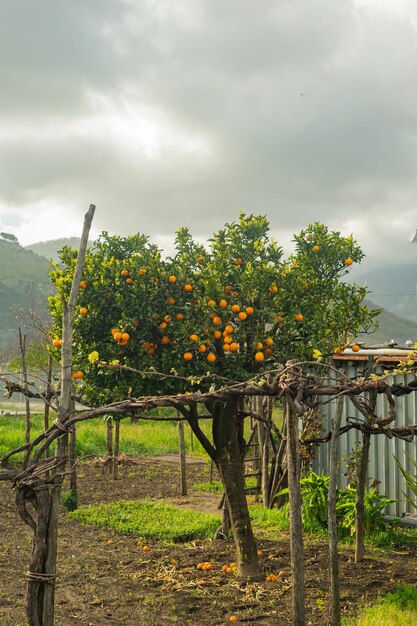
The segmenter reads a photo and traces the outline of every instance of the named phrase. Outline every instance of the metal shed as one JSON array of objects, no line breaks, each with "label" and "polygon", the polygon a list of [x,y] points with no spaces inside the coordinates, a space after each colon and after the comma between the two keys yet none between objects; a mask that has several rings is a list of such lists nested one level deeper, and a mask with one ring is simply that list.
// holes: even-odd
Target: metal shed
[{"label": "metal shed", "polygon": [[[378,481],[378,488],[381,493],[392,499],[399,499],[396,503],[390,505],[386,511],[388,515],[400,517],[408,514],[417,515],[417,508],[404,497],[404,491],[417,504],[417,500],[411,490],[407,488],[404,478],[395,460],[395,456],[407,471],[415,476],[416,470],[411,461],[407,458],[406,451],[412,459],[417,460],[417,437],[411,443],[395,438],[390,439],[383,435],[371,436],[371,442],[368,469],[369,482]],[[409,355],[410,350],[379,349],[375,350],[361,350],[359,354],[346,349],[340,357],[335,358],[334,365],[342,370],[345,375],[353,379],[361,375],[373,363],[375,374],[382,374],[389,366],[393,366]],[[395,426],[417,424],[417,391],[396,399],[397,415]],[[361,439],[360,433],[353,429],[341,436],[339,443],[339,456],[341,460],[338,470],[338,487],[345,487],[346,458]],[[329,473],[329,445],[323,444],[318,446],[313,460],[312,469],[317,473]],[[331,420],[335,415],[336,402],[332,401],[322,408],[322,418],[325,430],[331,430]],[[342,424],[346,423],[347,416],[364,419],[349,400],[345,397]],[[377,415],[387,415],[387,405],[385,396],[378,394]],[[416,377],[412,374],[392,376],[393,383],[409,383]]]}]

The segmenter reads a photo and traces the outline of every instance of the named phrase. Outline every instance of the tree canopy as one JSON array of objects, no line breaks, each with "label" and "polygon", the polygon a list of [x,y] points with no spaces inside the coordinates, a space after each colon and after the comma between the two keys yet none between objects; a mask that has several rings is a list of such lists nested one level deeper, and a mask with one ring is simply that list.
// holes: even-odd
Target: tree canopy
[{"label": "tree canopy", "polygon": [[[167,257],[143,234],[121,237],[103,233],[87,252],[75,321],[73,346],[74,376],[80,383],[80,392],[88,403],[94,405],[136,395],[182,392],[195,389],[207,390],[217,382],[249,380],[255,374],[275,368],[289,359],[308,360],[327,357],[353,340],[360,331],[368,332],[373,329],[378,312],[363,305],[366,288],[343,281],[352,264],[360,262],[364,255],[353,237],[345,237],[319,223],[312,224],[295,236],[295,253],[284,260],[282,249],[269,236],[270,227],[266,217],[241,214],[237,221],[224,226],[204,245],[194,239],[187,228],[180,229],[176,235],[174,255]],[[54,322],[51,338],[54,343],[55,356],[59,357],[61,332],[62,296],[68,297],[77,256],[77,250],[66,247],[60,252],[60,261],[50,274],[58,292],[49,299]],[[119,364],[144,372],[155,371],[165,375],[164,380],[119,368]]]}]

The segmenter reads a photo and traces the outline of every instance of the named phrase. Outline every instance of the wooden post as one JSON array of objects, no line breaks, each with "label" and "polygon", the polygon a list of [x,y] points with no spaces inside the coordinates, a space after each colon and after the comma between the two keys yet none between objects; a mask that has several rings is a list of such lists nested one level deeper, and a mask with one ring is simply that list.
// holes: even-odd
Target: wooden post
[{"label": "wooden post", "polygon": [[[186,452],[184,432],[184,422],[182,419],[178,422],[179,444],[180,472],[180,481],[181,495],[186,497],[187,493],[187,487],[186,464]],[[179,417],[183,417],[179,413],[178,414]]]},{"label": "wooden post", "polygon": [[330,470],[328,500],[328,520],[329,542],[330,572],[331,608],[331,626],[340,626],[341,622],[340,602],[339,571],[337,540],[336,501],[337,479],[338,455],[338,446],[341,422],[343,411],[343,397],[339,397],[336,402],[336,414],[334,419],[332,419],[332,436],[330,446]]},{"label": "wooden post", "polygon": [[115,418],[115,440],[113,460],[113,479],[116,480],[118,479],[118,463],[119,459],[120,437],[120,420]]},{"label": "wooden post", "polygon": [[[61,393],[59,411],[59,419],[65,430],[65,423],[71,414],[72,392],[73,387],[72,376],[72,344],[73,324],[82,274],[89,233],[95,210],[95,206],[91,205],[84,219],[84,223],[71,290],[68,302],[63,302],[63,336],[61,382]],[[51,503],[46,535],[46,555],[44,569],[45,578],[50,578],[52,582],[43,583],[44,592],[43,599],[43,618],[40,626],[53,626],[54,622],[55,577],[56,573],[58,522],[62,478],[57,476],[51,496]],[[63,458],[67,452],[68,442],[68,435],[64,431],[62,436],[57,439],[56,456]],[[27,607],[28,624],[37,626],[37,621],[32,619],[31,607]],[[28,587],[34,583],[29,580]]]},{"label": "wooden post", "polygon": [[[302,387],[298,386],[296,400],[287,395],[288,403],[288,424],[287,447],[288,473],[290,528],[290,540],[292,583],[292,626],[305,626],[304,562],[304,553],[302,527],[301,500],[301,489],[300,482],[301,476],[299,446],[299,417],[297,407],[302,401]],[[289,373],[288,380],[292,382],[298,378],[300,373],[298,368],[293,368]],[[289,361],[288,366],[292,365],[293,361]]]},{"label": "wooden post", "polygon": [[[50,354],[48,357],[47,384],[46,393],[47,391],[47,397],[49,397],[52,389],[52,374],[53,362],[52,357]],[[49,418],[50,408],[48,403],[45,403],[44,410],[44,430],[47,431],[49,427]],[[46,448],[45,453],[45,458],[49,458],[49,448]]]},{"label": "wooden post", "polygon": [[[23,387],[26,393],[28,389],[27,369],[26,360],[26,335],[22,336],[21,328],[19,326],[19,343],[20,349],[22,370],[23,380]],[[25,432],[25,443],[29,443],[30,441],[31,424],[30,403],[27,393],[25,395],[25,425],[26,423]]]}]

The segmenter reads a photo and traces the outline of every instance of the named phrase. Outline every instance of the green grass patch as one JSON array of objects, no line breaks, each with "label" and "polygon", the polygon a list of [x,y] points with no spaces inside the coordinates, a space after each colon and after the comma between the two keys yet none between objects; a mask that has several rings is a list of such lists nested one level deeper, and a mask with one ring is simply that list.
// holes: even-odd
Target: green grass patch
[{"label": "green grass patch", "polygon": [[91,524],[95,526],[110,529],[124,534],[128,534],[151,540],[160,540],[170,543],[186,542],[195,539],[203,539],[212,537],[220,522],[220,518],[216,516],[186,509],[181,509],[151,500],[143,501],[128,501],[96,506],[82,507],[68,514],[69,519],[73,519],[85,524]]},{"label": "green grass patch", "polygon": [[[135,456],[149,454],[158,455],[178,452],[179,448],[178,426],[176,422],[155,422],[141,420],[137,423],[131,423],[127,419],[122,421],[120,432],[120,452]],[[77,456],[100,455],[106,454],[107,427],[105,421],[101,419],[95,419],[90,421],[79,423],[77,430]],[[0,415],[0,457],[23,444],[25,436],[25,416],[8,416]],[[188,455],[206,456],[205,452],[195,437],[191,438],[191,432],[189,427],[186,423],[185,428],[186,447]],[[38,414],[32,416],[32,425],[31,436],[35,437],[43,431],[43,416]],[[203,430],[209,435],[211,424],[208,420],[202,423]],[[14,456],[15,461],[22,460],[23,454]]]},{"label": "green grass patch", "polygon": [[400,585],[394,593],[390,593],[373,605],[365,607],[361,610],[357,618],[346,618],[342,620],[343,626],[403,626],[417,624],[417,588],[412,585]]},{"label": "green grass patch", "polygon": [[260,504],[254,504],[249,506],[249,512],[252,523],[255,530],[260,531],[264,534],[268,534],[272,532],[274,538],[276,538],[276,530],[289,530],[289,515],[288,508],[284,507],[279,509],[269,509],[265,508]]},{"label": "green grass patch", "polygon": [[[194,491],[206,493],[223,493],[224,489],[221,480],[214,480],[210,481],[198,483],[193,483],[192,488]],[[256,478],[250,477],[245,479],[245,484],[247,488],[256,488]]]}]

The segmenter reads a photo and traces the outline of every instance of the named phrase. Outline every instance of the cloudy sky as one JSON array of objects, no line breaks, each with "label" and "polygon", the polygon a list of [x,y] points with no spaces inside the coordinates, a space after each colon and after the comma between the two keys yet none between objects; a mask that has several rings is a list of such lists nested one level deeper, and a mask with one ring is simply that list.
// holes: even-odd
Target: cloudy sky
[{"label": "cloudy sky", "polygon": [[368,264],[416,260],[417,247],[408,243],[417,226],[417,3],[413,0],[109,0],[32,1],[0,0],[0,230],[15,233],[23,244],[80,233],[83,215],[91,202],[97,205],[93,235],[103,230],[123,235],[139,231],[149,234],[163,246],[168,245],[175,229],[186,224],[201,239],[237,216],[240,209],[269,215],[274,236],[282,243],[311,221],[322,221],[346,234],[354,233],[367,254]]}]

